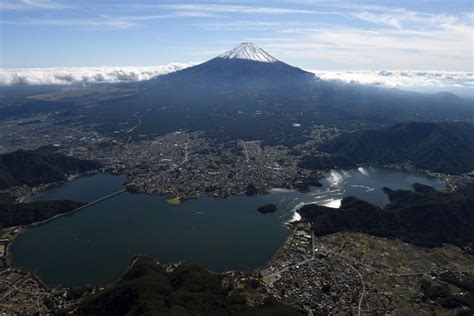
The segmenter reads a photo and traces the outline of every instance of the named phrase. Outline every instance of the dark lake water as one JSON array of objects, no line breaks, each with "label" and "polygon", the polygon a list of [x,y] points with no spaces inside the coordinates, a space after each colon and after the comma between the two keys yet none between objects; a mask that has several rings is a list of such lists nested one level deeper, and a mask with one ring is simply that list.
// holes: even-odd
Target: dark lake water
[{"label": "dark lake water", "polygon": [[[11,249],[13,264],[35,273],[49,285],[74,286],[88,284],[104,284],[116,280],[125,270],[132,256],[139,254],[149,255],[164,263],[180,261],[191,261],[199,263],[216,272],[232,269],[254,269],[267,263],[285,239],[287,230],[284,224],[299,217],[293,212],[299,204],[313,202],[338,208],[341,197],[353,195],[383,207],[389,201],[381,189],[384,185],[394,189],[407,189],[415,182],[430,185],[440,190],[445,189],[445,184],[440,180],[421,174],[374,168],[361,168],[347,171],[332,171],[322,180],[323,188],[314,188],[308,193],[277,189],[266,195],[251,197],[234,197],[226,199],[202,198],[186,201],[180,206],[167,205],[164,197],[125,193],[27,231],[16,238]],[[120,189],[125,177],[97,174],[77,179],[51,189],[39,195],[36,199],[73,199],[83,201],[91,201]],[[265,203],[275,203],[278,207],[277,213],[261,214],[255,210]]]},{"label": "dark lake water", "polygon": [[47,190],[42,192],[32,199],[33,201],[42,200],[57,200],[66,199],[84,202],[91,202],[109,194],[123,189],[123,184],[126,180],[126,176],[121,175],[99,174],[88,175],[76,179],[70,182],[66,182],[58,186],[53,187]]}]

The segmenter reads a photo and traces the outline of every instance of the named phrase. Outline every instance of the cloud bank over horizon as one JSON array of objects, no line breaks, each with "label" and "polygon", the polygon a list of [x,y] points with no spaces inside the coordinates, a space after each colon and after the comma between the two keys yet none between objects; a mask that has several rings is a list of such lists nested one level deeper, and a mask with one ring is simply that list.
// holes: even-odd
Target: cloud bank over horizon
[{"label": "cloud bank over horizon", "polygon": [[195,62],[187,63],[173,63],[165,65],[155,66],[146,66],[134,67],[130,66],[120,67],[63,67],[37,68],[28,68],[0,69],[0,86],[25,85],[60,85],[83,84],[106,83],[134,82],[139,81],[149,80],[154,77],[183,69],[195,65]]},{"label": "cloud bank over horizon", "polygon": [[[128,82],[134,82],[148,80],[154,77],[183,69],[198,64],[195,62],[187,63],[173,63],[165,65],[133,67],[129,66],[119,67],[69,67],[35,68],[0,69],[0,86],[41,85],[63,85]],[[474,72],[436,71],[390,70],[363,70],[355,71],[307,70],[314,73],[323,80],[337,80],[342,82],[376,86],[431,93],[446,91],[463,96],[474,97]]]},{"label": "cloud bank over horizon", "polygon": [[474,97],[474,72],[450,71],[389,70],[382,70],[378,71],[374,70],[344,71],[330,71],[308,70],[314,73],[323,80],[335,80],[350,83],[379,86],[390,88],[396,88],[405,90],[430,93],[443,92],[451,92],[463,96]]}]

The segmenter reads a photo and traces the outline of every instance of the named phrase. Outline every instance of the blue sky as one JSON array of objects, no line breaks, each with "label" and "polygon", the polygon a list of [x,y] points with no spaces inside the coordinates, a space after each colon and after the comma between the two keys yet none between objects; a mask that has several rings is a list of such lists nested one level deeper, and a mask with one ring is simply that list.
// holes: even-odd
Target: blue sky
[{"label": "blue sky", "polygon": [[338,70],[365,69],[373,70],[390,69],[474,71],[473,51],[474,11],[472,0],[430,0],[372,1],[368,0],[342,1],[337,0],[225,1],[134,1],[112,0],[106,1],[26,0],[20,1],[0,0],[0,31],[1,43],[0,68],[83,66],[139,66],[160,65],[175,62],[203,61],[221,53],[244,41],[251,41],[265,49],[276,58],[306,69]]}]

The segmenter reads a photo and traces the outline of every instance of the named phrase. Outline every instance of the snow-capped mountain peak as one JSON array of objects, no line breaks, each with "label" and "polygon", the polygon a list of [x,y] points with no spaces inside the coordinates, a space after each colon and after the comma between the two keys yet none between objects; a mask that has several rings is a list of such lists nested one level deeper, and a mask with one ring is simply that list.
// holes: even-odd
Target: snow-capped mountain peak
[{"label": "snow-capped mountain peak", "polygon": [[233,49],[232,49],[217,57],[227,59],[242,59],[260,62],[273,63],[278,61],[262,49],[250,42],[246,42],[241,44]]}]

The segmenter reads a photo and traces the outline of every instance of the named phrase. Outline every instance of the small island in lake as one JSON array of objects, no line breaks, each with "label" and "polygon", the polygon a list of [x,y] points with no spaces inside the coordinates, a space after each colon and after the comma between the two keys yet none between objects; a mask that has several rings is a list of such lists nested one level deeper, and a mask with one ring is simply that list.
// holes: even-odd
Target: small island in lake
[{"label": "small island in lake", "polygon": [[258,207],[257,211],[264,214],[270,213],[274,213],[277,209],[277,206],[275,204],[269,203],[270,204],[263,205],[259,207]]}]

